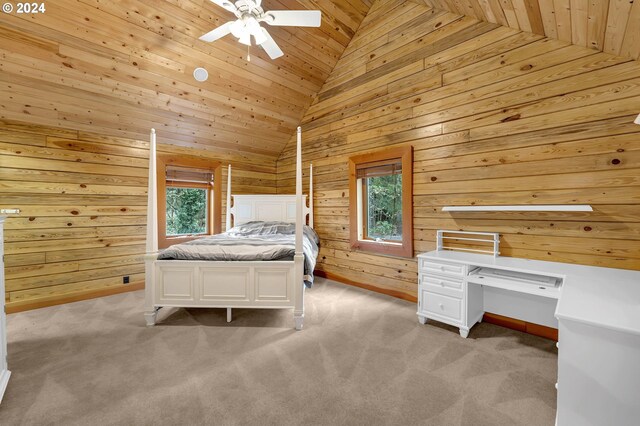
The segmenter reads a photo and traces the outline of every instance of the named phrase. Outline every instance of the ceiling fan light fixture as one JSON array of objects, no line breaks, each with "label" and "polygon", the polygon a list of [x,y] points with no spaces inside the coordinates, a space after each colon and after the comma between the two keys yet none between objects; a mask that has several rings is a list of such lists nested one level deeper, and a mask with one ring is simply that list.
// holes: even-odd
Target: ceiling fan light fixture
[{"label": "ceiling fan light fixture", "polygon": [[250,33],[255,36],[256,34],[261,32],[261,28],[260,25],[257,20],[253,17],[249,17],[245,22],[245,26],[246,30]]},{"label": "ceiling fan light fixture", "polygon": [[239,42],[242,44],[249,46],[251,45],[251,36],[248,32],[244,32],[239,38]]},{"label": "ceiling fan light fixture", "polygon": [[247,19],[245,29],[251,35],[255,38],[256,44],[259,45],[263,43],[267,40],[266,36],[263,33],[262,28],[259,23],[255,18],[251,17],[252,18]]},{"label": "ceiling fan light fixture", "polygon": [[237,20],[228,22],[214,29],[203,35],[199,39],[206,42],[212,42],[222,38],[228,34],[232,34],[239,42],[249,47],[252,43],[251,37],[253,36],[255,43],[261,46],[271,59],[275,59],[284,55],[274,39],[261,24],[263,22],[271,26],[282,27],[320,27],[322,15],[320,10],[285,10],[263,11],[261,0],[210,0],[210,1],[234,14]]},{"label": "ceiling fan light fixture", "polygon": [[230,31],[233,36],[237,38],[239,38],[243,35],[245,31],[245,27],[242,21],[243,20],[238,20],[234,22],[233,22],[230,27]]}]

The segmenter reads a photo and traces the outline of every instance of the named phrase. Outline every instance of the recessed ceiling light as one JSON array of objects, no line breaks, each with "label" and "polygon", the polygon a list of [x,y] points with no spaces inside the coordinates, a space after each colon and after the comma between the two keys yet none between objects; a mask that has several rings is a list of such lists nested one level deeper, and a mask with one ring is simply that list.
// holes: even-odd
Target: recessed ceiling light
[{"label": "recessed ceiling light", "polygon": [[203,82],[208,79],[208,74],[207,70],[201,67],[199,67],[194,69],[193,75],[196,81]]}]

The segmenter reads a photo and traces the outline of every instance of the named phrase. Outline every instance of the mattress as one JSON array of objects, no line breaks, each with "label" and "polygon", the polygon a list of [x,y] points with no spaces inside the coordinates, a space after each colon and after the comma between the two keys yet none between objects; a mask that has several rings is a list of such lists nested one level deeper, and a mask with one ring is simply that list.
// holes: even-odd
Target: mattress
[{"label": "mattress", "polygon": [[[193,260],[216,261],[264,261],[293,260],[295,252],[295,224],[284,222],[275,222],[253,221],[235,227],[223,233],[204,237],[185,243],[173,245],[162,251],[158,256],[158,260]],[[303,246],[305,283],[310,287],[313,282],[313,273],[319,249],[319,237],[311,227],[303,225]]]}]

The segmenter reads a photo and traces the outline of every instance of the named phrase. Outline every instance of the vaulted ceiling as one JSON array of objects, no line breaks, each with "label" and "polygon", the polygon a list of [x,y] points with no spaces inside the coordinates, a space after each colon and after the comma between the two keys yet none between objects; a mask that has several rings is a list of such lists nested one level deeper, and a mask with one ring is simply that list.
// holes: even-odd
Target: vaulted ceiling
[{"label": "vaulted ceiling", "polygon": [[[285,53],[284,57],[272,61],[261,48],[251,48],[251,62],[246,61],[247,49],[230,35],[213,43],[201,42],[197,37],[236,17],[208,0],[56,0],[46,3],[46,12],[34,14],[1,14],[0,19],[0,118],[147,140],[150,127],[157,127],[160,141],[232,152],[241,151],[275,158],[292,135],[303,114],[331,71],[370,8],[372,0],[263,0],[265,10],[320,9],[323,15],[321,28],[270,27],[269,31]],[[200,84],[191,76],[195,67],[205,67],[209,72],[209,80]]]},{"label": "vaulted ceiling", "polygon": [[[251,48],[251,62],[246,61],[247,50],[230,35],[211,44],[199,41],[198,37],[234,17],[208,0],[57,0],[46,3],[46,12],[35,14],[1,14],[0,22],[0,119],[26,122],[146,140],[151,127],[158,129],[159,141],[274,161],[283,149],[358,28],[367,26],[367,14],[373,2],[395,3],[388,19],[410,12],[412,8],[434,7],[620,55],[639,58],[640,51],[640,1],[618,0],[417,0],[410,2],[388,0],[263,0],[264,9],[320,9],[323,15],[321,28],[270,27],[269,31],[285,53],[284,57],[272,61],[260,48]],[[192,73],[195,67],[206,67],[210,78],[204,83],[195,82]]]},{"label": "vaulted ceiling", "polygon": [[538,34],[613,54],[636,59],[640,59],[640,1],[626,0],[413,0],[428,6],[473,17],[483,21],[500,24],[508,27]]}]

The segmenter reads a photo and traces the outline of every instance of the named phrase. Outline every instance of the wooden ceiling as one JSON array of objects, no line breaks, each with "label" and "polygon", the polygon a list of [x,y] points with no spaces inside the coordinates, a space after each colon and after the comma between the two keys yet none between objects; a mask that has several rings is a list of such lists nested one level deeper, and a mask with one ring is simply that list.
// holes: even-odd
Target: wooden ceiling
[{"label": "wooden ceiling", "polygon": [[476,18],[485,21],[538,34],[617,55],[640,60],[640,1],[626,0],[413,0],[432,7]]},{"label": "wooden ceiling", "polygon": [[[275,159],[292,135],[303,114],[326,79],[367,13],[373,0],[263,0],[264,9],[321,9],[323,16],[321,28],[294,28],[270,27],[269,31],[285,53],[284,57],[271,61],[261,48],[251,48],[251,62],[246,62],[247,49],[230,36],[209,44],[199,41],[199,36],[232,19],[233,15],[207,0],[58,0],[46,3],[46,12],[37,14],[3,14],[0,23],[0,118],[146,140],[151,127],[157,127],[160,141],[221,151]],[[209,79],[203,83],[195,82],[191,72],[200,65],[209,71]]]},{"label": "wooden ceiling", "polygon": [[[318,28],[268,28],[285,53],[284,57],[272,61],[259,47],[251,50],[252,61],[246,62],[246,48],[229,35],[213,43],[200,42],[197,37],[233,18],[231,14],[207,0],[57,0],[46,4],[46,12],[38,14],[1,14],[0,27],[0,119],[18,121],[146,140],[151,127],[157,127],[160,141],[268,161],[274,160],[292,137],[295,128],[320,90],[358,28],[368,26],[365,18],[374,0],[263,0],[265,9],[320,9],[323,14],[322,26]],[[636,59],[640,56],[640,1],[619,0],[412,0],[417,3],[536,33]],[[202,84],[192,78],[193,69],[200,66],[209,70],[209,79]],[[377,0],[392,3],[396,0]]]}]

